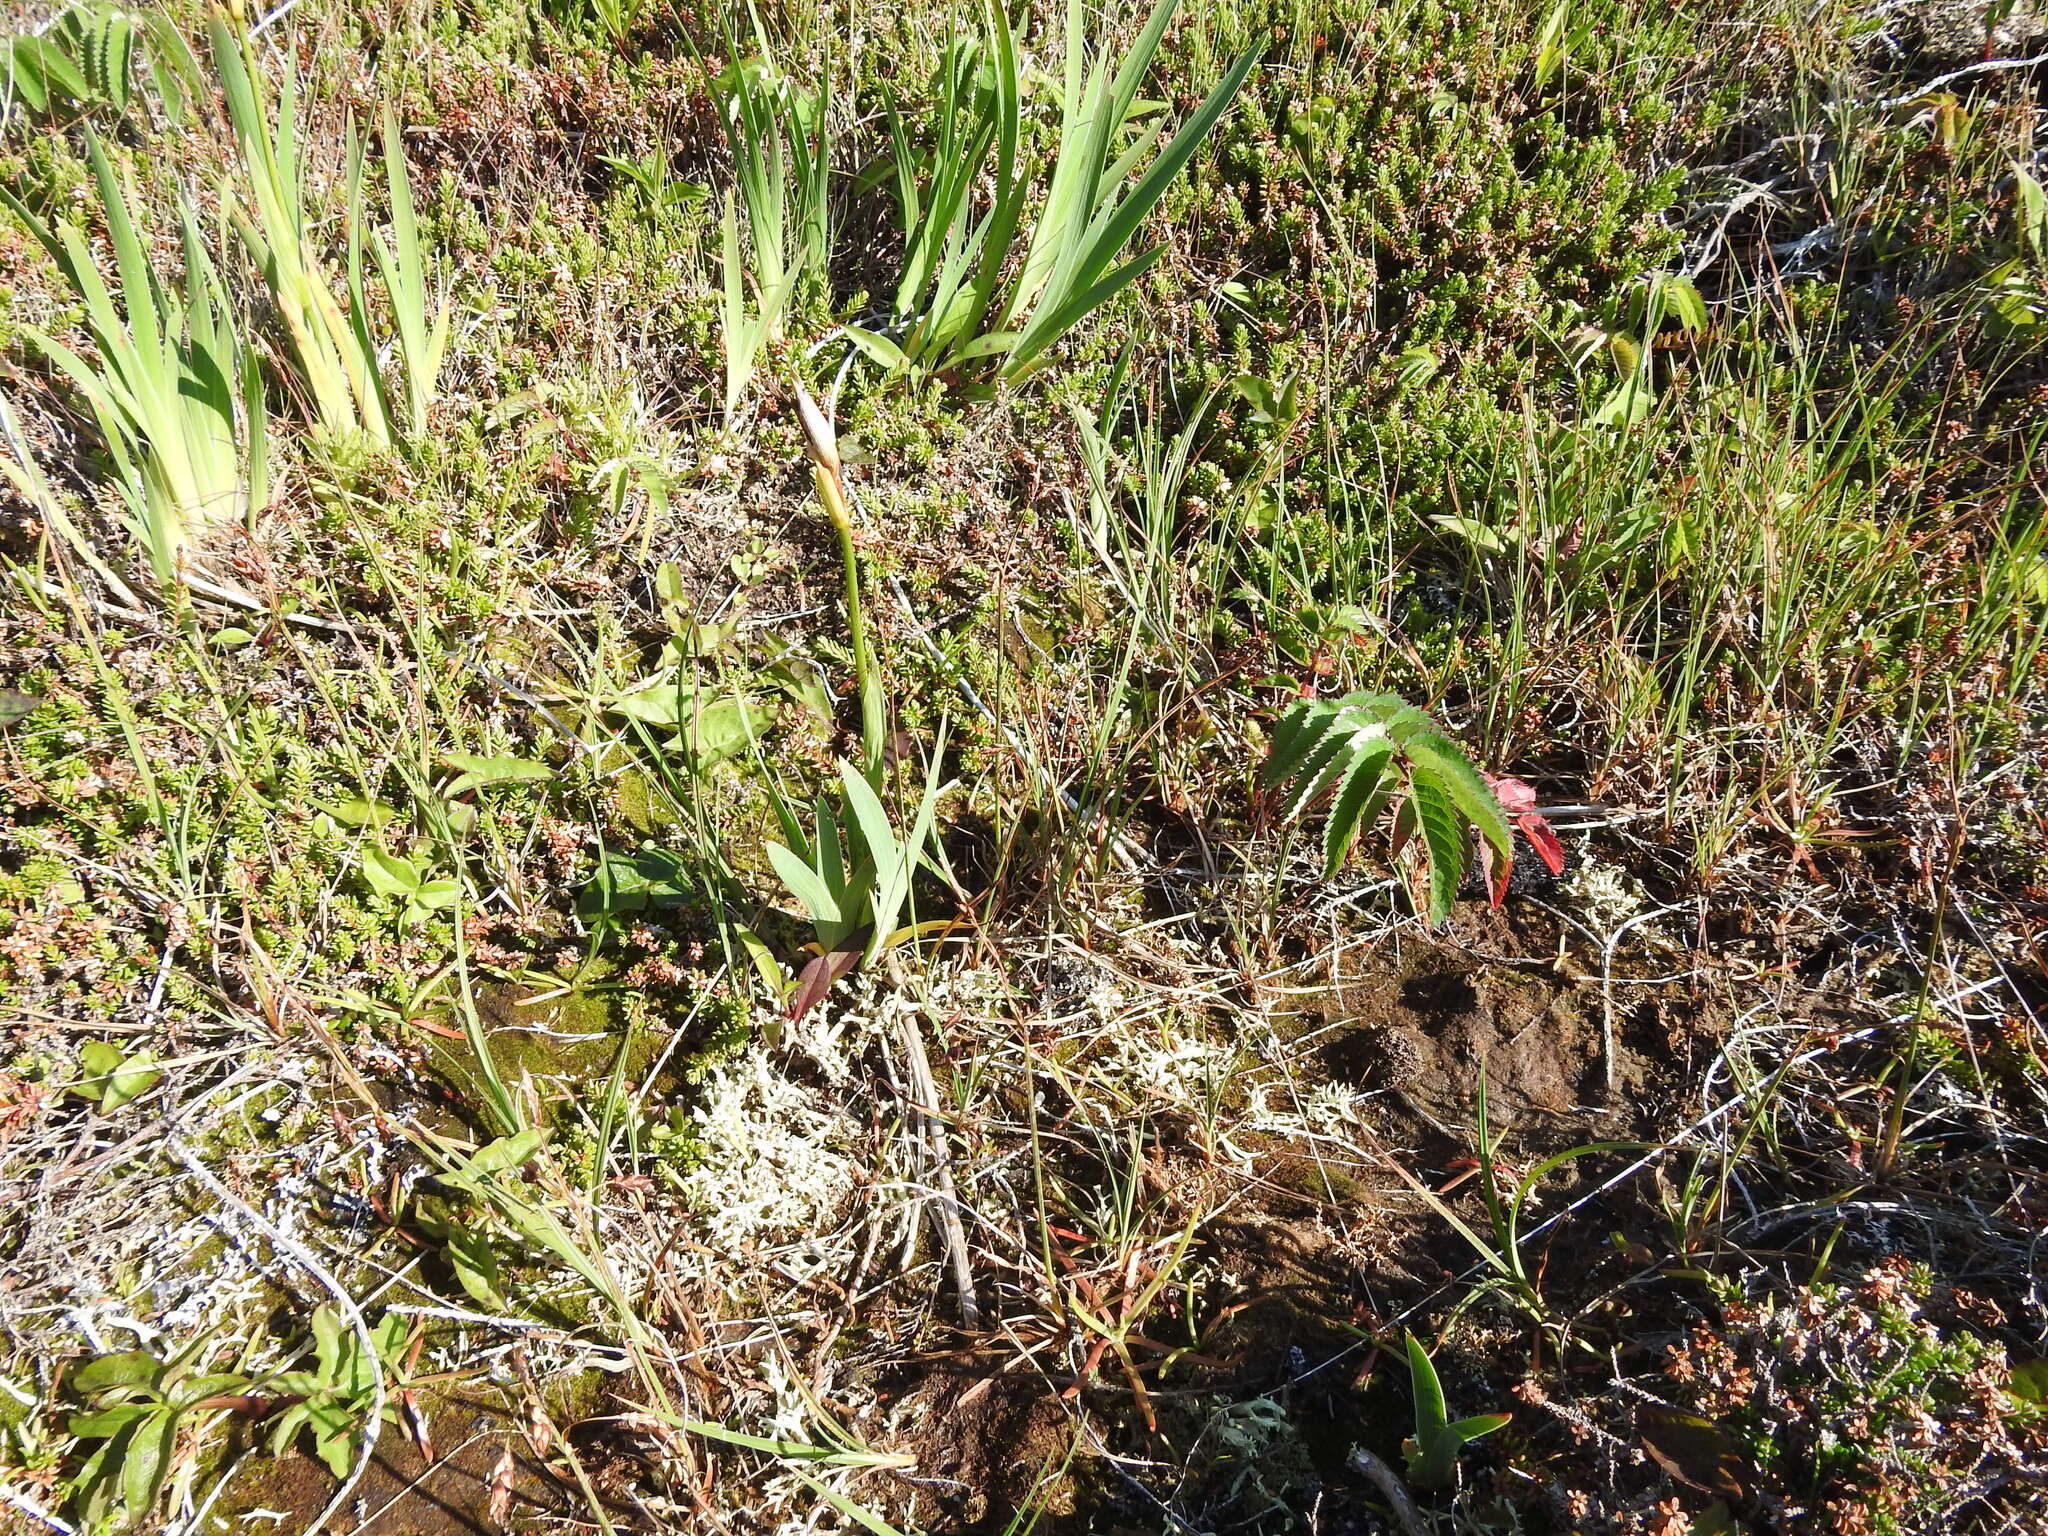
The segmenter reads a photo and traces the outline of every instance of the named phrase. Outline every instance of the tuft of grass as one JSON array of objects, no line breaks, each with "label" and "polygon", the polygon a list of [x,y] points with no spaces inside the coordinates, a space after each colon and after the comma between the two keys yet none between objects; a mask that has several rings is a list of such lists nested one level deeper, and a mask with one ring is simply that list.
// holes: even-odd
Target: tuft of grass
[{"label": "tuft of grass", "polygon": [[[1049,351],[1065,334],[1157,264],[1163,247],[1122,258],[1148,215],[1214,130],[1257,62],[1258,49],[1246,50],[1164,146],[1156,107],[1135,101],[1179,0],[1158,0],[1128,51],[1119,60],[1100,42],[1091,50],[1085,4],[1068,0],[1059,120],[1049,128],[1055,149],[1041,207],[1025,221],[1035,170],[1025,146],[1023,66],[1007,14],[995,3],[984,7],[985,40],[966,39],[947,49],[934,84],[935,112],[929,143],[919,144],[915,124],[891,101],[889,114],[899,218],[907,242],[895,302],[894,337],[851,329],[860,348],[887,367],[932,372],[968,369],[1015,383],[1043,367]],[[991,191],[984,207],[977,193],[991,152],[995,156]],[[1140,116],[1154,117],[1125,141]]]},{"label": "tuft of grass", "polygon": [[[115,169],[98,137],[88,136],[87,150],[119,285],[110,287],[83,232],[70,223],[48,224],[2,187],[0,197],[48,253],[84,309],[95,352],[87,358],[38,328],[24,327],[23,334],[80,390],[102,435],[127,512],[127,521],[157,585],[168,592],[177,584],[189,547],[212,525],[243,519],[267,501],[267,422],[258,367],[189,203],[181,203],[179,218],[185,273],[182,284],[164,279],[145,252],[132,188]],[[79,554],[96,566],[104,563],[67,520],[63,525]],[[17,445],[25,475],[33,471],[25,451]]]},{"label": "tuft of grass", "polygon": [[[353,141],[347,152],[345,308],[315,238],[314,194],[303,162],[297,72],[288,61],[282,66],[274,102],[249,27],[216,8],[208,20],[212,52],[241,161],[232,216],[284,331],[289,373],[319,431],[336,443],[360,439],[382,449],[400,441],[407,426],[415,436],[424,433],[447,345],[451,311],[444,280],[436,280],[437,259],[422,248],[396,119],[387,111],[382,124],[382,168],[393,215],[389,238],[368,233],[363,199],[366,159]],[[367,244],[396,332],[403,387],[395,395],[386,383],[362,259]]]}]

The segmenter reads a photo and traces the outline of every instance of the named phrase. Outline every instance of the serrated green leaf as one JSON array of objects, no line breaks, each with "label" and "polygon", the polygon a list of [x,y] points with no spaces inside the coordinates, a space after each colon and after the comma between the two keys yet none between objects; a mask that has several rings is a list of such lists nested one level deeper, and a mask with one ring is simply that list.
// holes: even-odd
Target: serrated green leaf
[{"label": "serrated green leaf", "polygon": [[1304,700],[1289,708],[1275,724],[1267,758],[1262,771],[1262,783],[1269,788],[1291,779],[1319,736],[1319,727],[1327,723],[1334,712],[1333,707],[1320,701]]},{"label": "serrated green leaf", "polygon": [[1449,738],[1437,736],[1412,740],[1408,748],[1418,774],[1428,774],[1439,782],[1457,808],[1504,857],[1513,857],[1512,832],[1496,795],[1461,751]]},{"label": "serrated green leaf", "polygon": [[1708,311],[1699,290],[1690,279],[1679,275],[1667,275],[1660,280],[1660,291],[1666,311],[1677,320],[1686,331],[1703,332],[1708,326]]},{"label": "serrated green leaf", "polygon": [[386,1313],[370,1331],[379,1359],[389,1362],[398,1360],[401,1351],[410,1339],[413,1330],[411,1320],[403,1314],[394,1311]]},{"label": "serrated green leaf", "polygon": [[319,1374],[325,1382],[332,1383],[341,1369],[346,1326],[333,1305],[322,1305],[313,1312],[310,1322]]},{"label": "serrated green leaf", "polygon": [[1334,874],[1365,821],[1366,810],[1377,802],[1383,803],[1382,787],[1387,777],[1393,752],[1392,741],[1382,734],[1365,743],[1353,757],[1332,804],[1325,832],[1325,874]]},{"label": "serrated green leaf", "polygon": [[303,1402],[286,1408],[270,1422],[270,1451],[273,1456],[282,1456],[298,1433],[305,1427],[309,1417],[308,1409]]},{"label": "serrated green leaf", "polygon": [[1414,809],[1416,822],[1422,837],[1427,864],[1430,923],[1440,925],[1449,915],[1454,905],[1464,869],[1463,824],[1440,779],[1426,774],[1409,778],[1409,803]]}]

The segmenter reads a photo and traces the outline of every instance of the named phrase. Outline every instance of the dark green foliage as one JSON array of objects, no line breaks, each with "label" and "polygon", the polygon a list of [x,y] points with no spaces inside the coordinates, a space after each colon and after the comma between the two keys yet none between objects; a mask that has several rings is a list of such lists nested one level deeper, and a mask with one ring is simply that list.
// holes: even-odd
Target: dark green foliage
[{"label": "dark green foliage", "polygon": [[1335,872],[1361,828],[1373,824],[1390,805],[1395,809],[1395,846],[1419,833],[1427,871],[1429,916],[1439,923],[1449,914],[1465,869],[1467,827],[1476,827],[1505,864],[1512,859],[1513,838],[1496,795],[1459,747],[1422,711],[1393,696],[1359,692],[1338,700],[1297,703],[1278,723],[1264,774],[1266,784],[1289,786],[1282,813],[1292,820],[1325,795],[1333,796],[1324,841],[1326,871]]}]

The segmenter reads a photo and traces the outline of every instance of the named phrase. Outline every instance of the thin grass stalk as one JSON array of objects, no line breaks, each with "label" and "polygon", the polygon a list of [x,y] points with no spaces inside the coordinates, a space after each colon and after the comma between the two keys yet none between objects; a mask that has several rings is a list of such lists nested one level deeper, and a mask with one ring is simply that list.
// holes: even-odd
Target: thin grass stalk
[{"label": "thin grass stalk", "polygon": [[868,637],[862,601],[860,567],[850,507],[845,492],[834,429],[800,380],[796,383],[799,411],[806,439],[806,450],[813,463],[814,486],[837,535],[841,553],[843,583],[854,666],[861,696],[863,772],[870,784],[879,784],[887,734],[887,714],[882,675]]}]

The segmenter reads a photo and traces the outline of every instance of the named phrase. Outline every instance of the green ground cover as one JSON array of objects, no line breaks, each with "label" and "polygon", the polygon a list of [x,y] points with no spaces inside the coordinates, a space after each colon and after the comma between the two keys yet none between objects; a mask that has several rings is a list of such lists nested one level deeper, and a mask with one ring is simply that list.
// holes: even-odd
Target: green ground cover
[{"label": "green ground cover", "polygon": [[274,11],[95,2],[22,8],[0,51],[0,1403],[0,1529],[105,1532],[495,1531],[2021,1533],[2048,1531],[2048,1320],[2038,1279],[2048,1183],[2047,158],[2048,24],[2030,3],[1242,0],[1199,6],[679,5],[666,0],[309,0]]}]

